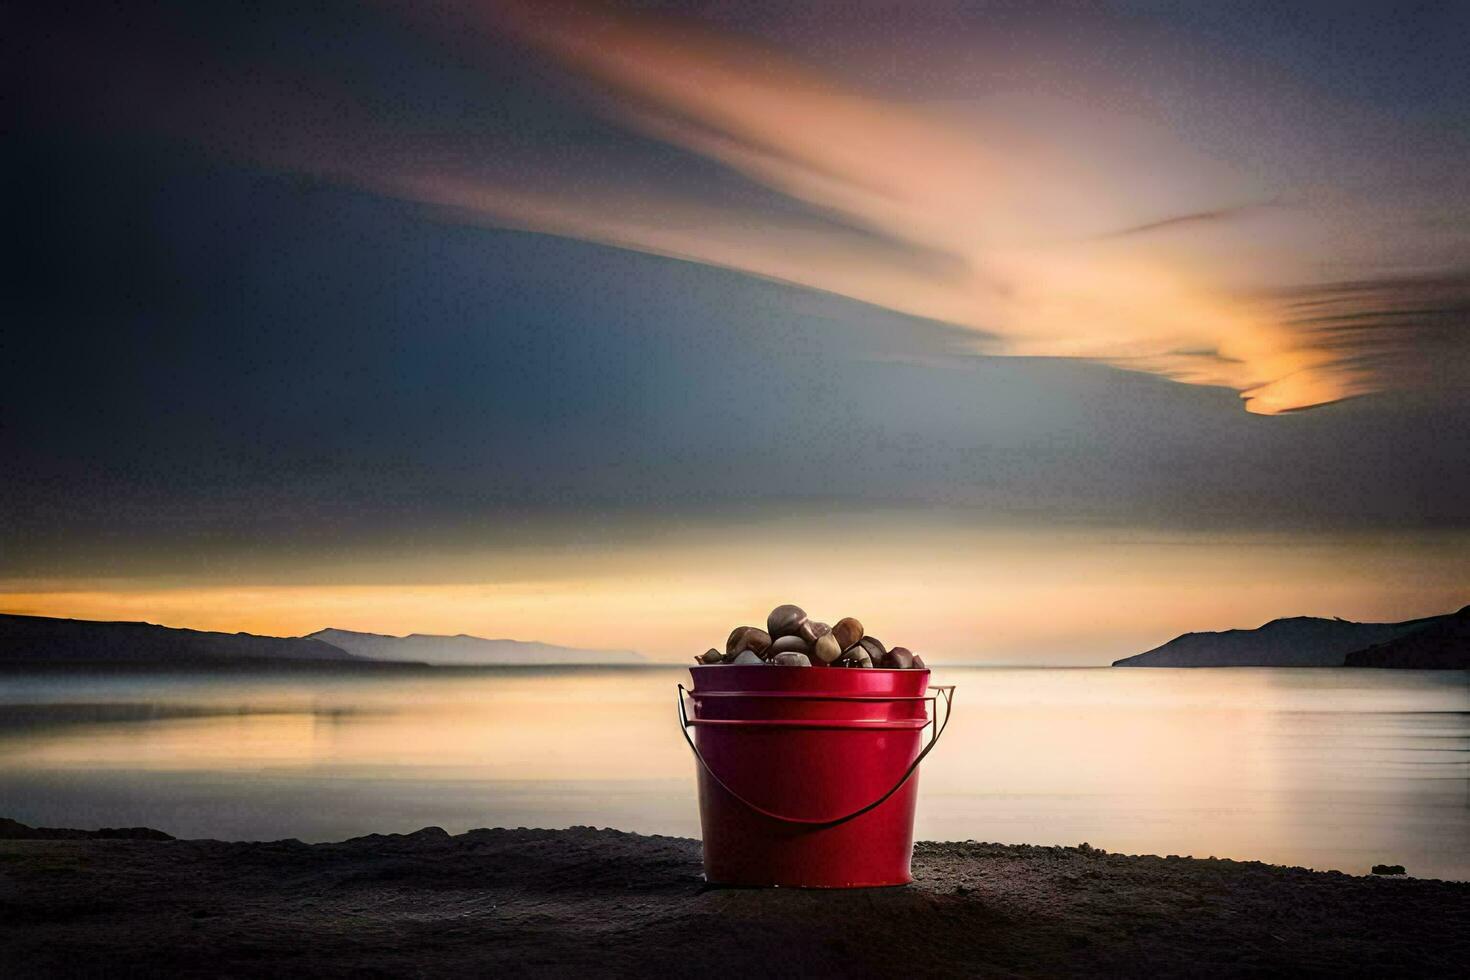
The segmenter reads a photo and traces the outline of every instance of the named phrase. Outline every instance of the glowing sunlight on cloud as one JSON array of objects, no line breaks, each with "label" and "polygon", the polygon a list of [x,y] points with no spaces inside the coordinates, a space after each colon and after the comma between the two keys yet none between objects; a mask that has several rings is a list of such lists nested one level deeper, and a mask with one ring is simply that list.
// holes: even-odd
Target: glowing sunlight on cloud
[{"label": "glowing sunlight on cloud", "polygon": [[[597,87],[596,101],[630,127],[708,157],[845,225],[942,262],[894,262],[892,248],[856,247],[839,234],[761,220],[716,206],[691,213],[674,199],[617,200],[567,189],[535,202],[503,185],[437,173],[388,179],[408,196],[535,228],[706,262],[779,278],[985,332],[987,352],[1091,359],[1191,383],[1234,387],[1252,412],[1274,415],[1376,390],[1384,380],[1357,360],[1311,342],[1280,305],[1262,301],[1258,290],[1310,283],[1334,246],[1310,209],[1272,207],[1272,188],[1241,177],[1125,111],[1046,105],[1033,117],[1009,104],[930,108],[868,94],[771,48],[669,20],[614,14],[598,8],[513,6],[462,8],[463,24],[494,34],[507,31],[544,50]],[[1193,198],[1135,165],[1141,157],[1160,169],[1190,174]],[[1058,127],[1133,146],[1076,148],[1055,137]],[[1282,246],[1313,248],[1310,261],[1297,254],[1282,265]]]},{"label": "glowing sunlight on cloud", "polygon": [[[1232,133],[1215,145],[1181,129],[1125,85],[1126,71],[1067,57],[1068,47],[1033,54],[1025,84],[998,91],[952,67],[1010,50],[997,36],[955,38],[950,48],[969,46],[968,60],[938,56],[928,66],[887,59],[915,75],[955,73],[949,98],[920,101],[856,83],[863,66],[820,67],[787,47],[684,20],[578,4],[450,2],[430,8],[386,4],[405,29],[448,45],[471,71],[496,72],[509,50],[532,59],[565,95],[635,139],[674,149],[687,166],[635,161],[511,125],[441,126],[359,102],[354,88],[322,67],[306,78],[248,62],[222,65],[206,79],[183,86],[158,59],[134,99],[154,123],[221,150],[443,209],[462,220],[529,229],[710,264],[819,289],[970,329],[985,353],[1087,359],[1189,383],[1233,388],[1252,412],[1275,415],[1411,382],[1413,371],[1384,371],[1381,358],[1361,356],[1381,346],[1383,292],[1430,277],[1463,277],[1466,241],[1452,232],[1428,233],[1415,204],[1374,199],[1374,192],[1331,190],[1324,177],[1288,179],[1301,149],[1268,134]],[[1348,342],[1327,342],[1299,312],[1316,289],[1374,328]],[[1413,358],[1419,339],[1411,301],[1389,300],[1398,362]],[[1281,97],[1246,67],[1214,66],[1260,105]],[[704,179],[743,181],[758,194],[699,184]],[[1178,51],[1139,50],[1158,63],[1187,57]],[[119,81],[113,111],[131,97]],[[1341,282],[1381,285],[1343,292]],[[172,70],[199,72],[186,60]]]}]

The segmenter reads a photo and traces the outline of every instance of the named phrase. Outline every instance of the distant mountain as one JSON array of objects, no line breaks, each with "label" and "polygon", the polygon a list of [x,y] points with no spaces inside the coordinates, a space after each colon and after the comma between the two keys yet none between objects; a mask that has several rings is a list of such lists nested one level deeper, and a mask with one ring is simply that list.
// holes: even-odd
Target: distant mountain
[{"label": "distant mountain", "polygon": [[66,662],[147,663],[179,663],[183,664],[323,661],[363,663],[362,658],[318,639],[259,636],[242,632],[233,634],[170,628],[141,622],[104,622],[6,614],[0,614],[0,664],[32,664]]},{"label": "distant mountain", "polygon": [[1345,665],[1350,654],[1407,637],[1455,617],[1447,615],[1394,623],[1360,623],[1339,619],[1300,617],[1274,620],[1256,629],[1184,634],[1155,649],[1113,662],[1113,666],[1134,667],[1229,667],[1262,666],[1296,667]]},{"label": "distant mountain", "polygon": [[633,651],[572,648],[543,643],[505,639],[488,639],[462,634],[452,636],[413,634],[401,637],[328,628],[308,635],[307,639],[323,641],[359,656],[376,660],[411,660],[440,665],[534,665],[557,664],[625,664],[645,662],[645,657]]},{"label": "distant mountain", "polygon": [[1466,606],[1451,616],[1442,617],[1424,628],[1392,640],[1348,654],[1345,661],[1346,666],[1361,667],[1387,667],[1433,669],[1470,669],[1470,606]]}]

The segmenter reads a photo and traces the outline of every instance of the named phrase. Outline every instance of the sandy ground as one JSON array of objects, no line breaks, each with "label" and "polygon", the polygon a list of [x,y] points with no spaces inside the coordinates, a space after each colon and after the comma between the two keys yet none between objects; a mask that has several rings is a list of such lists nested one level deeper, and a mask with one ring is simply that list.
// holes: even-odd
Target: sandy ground
[{"label": "sandy ground", "polygon": [[916,847],[912,887],[839,892],[717,889],[702,882],[698,841],[579,828],[566,831],[478,830],[454,837],[432,827],[407,836],[372,836],[331,844],[93,839],[0,840],[0,977],[94,974],[286,975],[299,974],[585,976],[930,976],[995,975],[1234,976],[1276,974],[1461,976],[1470,962],[1470,884],[1351,876],[1228,861],[1110,855],[1093,849],[924,842]]}]

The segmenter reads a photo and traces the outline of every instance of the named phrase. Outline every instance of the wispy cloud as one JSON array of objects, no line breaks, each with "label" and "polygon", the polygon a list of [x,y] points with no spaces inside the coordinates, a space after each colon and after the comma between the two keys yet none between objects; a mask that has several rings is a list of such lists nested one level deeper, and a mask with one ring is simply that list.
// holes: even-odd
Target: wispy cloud
[{"label": "wispy cloud", "polygon": [[[1309,209],[1277,207],[1270,199],[1220,204],[1201,195],[1238,196],[1250,181],[1206,180],[1196,209],[1163,213],[1171,202],[1100,154],[1072,156],[1046,132],[1066,119],[1009,119],[980,109],[932,108],[880,97],[771,47],[668,19],[623,14],[592,6],[502,5],[494,15],[482,7],[460,8],[455,28],[511,36],[539,48],[595,88],[595,101],[625,125],[713,160],[840,222],[868,230],[903,249],[852,248],[828,232],[752,221],[750,216],[713,209],[690,215],[672,200],[611,201],[566,190],[533,205],[497,187],[428,174],[403,185],[409,195],[541,228],[772,276],[984,331],[994,353],[1085,358],[1239,391],[1250,411],[1273,415],[1365,393],[1406,378],[1323,338],[1289,306],[1265,304],[1240,282],[1243,267],[1257,282],[1316,276],[1312,255],[1273,270],[1281,244],[1323,238]],[[1119,135],[1146,141],[1162,168],[1191,166],[1190,153],[1159,131]],[[1207,160],[1196,160],[1201,172],[1219,171]]]},{"label": "wispy cloud", "polygon": [[[1323,194],[1333,207],[1279,206],[1281,189],[1259,175],[1236,172],[1134,107],[1080,97],[1070,105],[975,98],[938,105],[917,104],[806,63],[790,50],[682,20],[585,4],[450,3],[393,9],[406,22],[451,45],[455,56],[489,69],[507,46],[531,53],[590,108],[618,126],[757,186],[786,207],[754,208],[714,187],[705,190],[591,153],[566,155],[514,132],[439,131],[365,110],[326,68],[311,78],[282,78],[248,65],[184,92],[169,84],[168,113],[213,142],[262,159],[448,210],[464,220],[514,226],[737,269],[969,328],[989,353],[1090,359],[1195,384],[1233,387],[1251,411],[1268,415],[1302,409],[1413,381],[1418,338],[1456,314],[1393,301],[1384,313],[1382,289],[1325,286],[1338,259],[1394,261],[1342,194]],[[1333,297],[1330,322],[1310,310],[1317,294]]]},{"label": "wispy cloud", "polygon": [[1470,346],[1470,271],[1460,270],[1453,274],[1431,277],[1395,277],[1335,283],[1286,291],[1280,298],[1286,317],[1305,345],[1328,353],[1343,372],[1360,376],[1365,391],[1389,388],[1452,387],[1470,391],[1470,360],[1465,356]]}]

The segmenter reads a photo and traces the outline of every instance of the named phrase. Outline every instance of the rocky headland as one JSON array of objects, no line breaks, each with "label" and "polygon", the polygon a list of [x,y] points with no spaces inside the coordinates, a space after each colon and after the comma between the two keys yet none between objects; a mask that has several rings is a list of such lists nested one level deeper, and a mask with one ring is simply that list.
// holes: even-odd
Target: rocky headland
[{"label": "rocky headland", "polygon": [[1115,661],[1114,667],[1369,667],[1470,669],[1470,605],[1454,613],[1395,623],[1364,623],[1314,617],[1297,617],[1274,620],[1258,628],[1187,633],[1149,651]]}]

